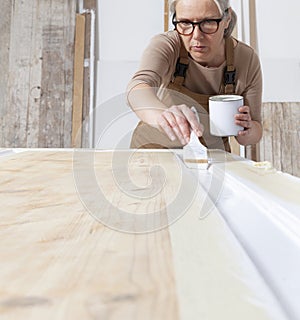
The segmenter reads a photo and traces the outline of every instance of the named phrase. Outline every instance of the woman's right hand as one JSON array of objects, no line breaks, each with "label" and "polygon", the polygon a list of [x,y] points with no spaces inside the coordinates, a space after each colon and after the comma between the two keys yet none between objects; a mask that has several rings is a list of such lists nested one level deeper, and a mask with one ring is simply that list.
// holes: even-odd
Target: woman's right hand
[{"label": "woman's right hand", "polygon": [[170,107],[161,113],[160,114],[157,119],[157,123],[159,130],[165,132],[171,141],[178,139],[182,145],[188,144],[190,137],[190,131],[193,130],[199,138],[202,136],[204,129],[203,124],[199,123],[196,116],[192,110],[188,107],[183,104],[181,105],[175,105]]}]

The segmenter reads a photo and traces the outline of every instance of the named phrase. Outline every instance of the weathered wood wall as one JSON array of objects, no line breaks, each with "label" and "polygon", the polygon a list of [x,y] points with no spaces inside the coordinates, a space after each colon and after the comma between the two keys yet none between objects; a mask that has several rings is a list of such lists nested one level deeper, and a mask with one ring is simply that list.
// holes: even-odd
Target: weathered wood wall
[{"label": "weathered wood wall", "polygon": [[276,169],[300,177],[300,103],[263,103],[262,113],[264,132],[263,138],[260,144],[260,159],[263,161],[270,161]]},{"label": "weathered wood wall", "polygon": [[75,25],[76,0],[54,0],[44,1],[34,0],[28,1],[14,0],[5,0],[1,2],[0,21],[1,25],[0,40],[0,63],[1,68],[0,87],[0,107],[1,117],[0,146],[5,147],[70,147],[71,141],[71,135],[73,76],[74,37]]}]

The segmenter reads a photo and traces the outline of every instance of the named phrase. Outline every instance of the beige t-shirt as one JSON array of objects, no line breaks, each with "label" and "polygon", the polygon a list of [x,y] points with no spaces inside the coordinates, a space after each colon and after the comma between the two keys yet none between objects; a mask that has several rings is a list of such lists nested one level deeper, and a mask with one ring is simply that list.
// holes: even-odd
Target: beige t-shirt
[{"label": "beige t-shirt", "polygon": [[[153,87],[166,87],[173,78],[176,64],[179,54],[181,42],[177,31],[168,31],[168,32],[154,36],[142,56],[138,70],[134,75],[128,85],[128,92],[138,84],[145,83]],[[262,76],[259,58],[253,49],[243,42],[237,41],[234,51],[234,65],[236,69],[236,88],[235,93],[244,97],[244,104],[250,107],[252,119],[261,122],[261,117],[262,83]],[[226,61],[220,67],[214,68],[208,68],[201,65],[189,57],[189,66],[186,75],[184,84],[186,88],[197,93],[210,95],[219,94],[220,85],[223,80],[223,75]]]}]

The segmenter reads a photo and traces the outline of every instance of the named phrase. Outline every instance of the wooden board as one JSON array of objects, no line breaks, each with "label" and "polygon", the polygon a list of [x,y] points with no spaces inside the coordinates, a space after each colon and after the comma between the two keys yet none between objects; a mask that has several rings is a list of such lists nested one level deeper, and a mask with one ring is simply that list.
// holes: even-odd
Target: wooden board
[{"label": "wooden board", "polygon": [[300,103],[293,102],[295,103],[264,103],[262,110],[263,127],[264,129],[263,138],[260,145],[261,161],[270,161],[274,166],[278,170],[300,177]]},{"label": "wooden board", "polygon": [[240,155],[240,144],[236,141],[235,137],[229,137],[229,141],[231,149],[231,151],[233,154]]},{"label": "wooden board", "polygon": [[1,87],[0,92],[5,94],[1,99],[2,125],[0,133],[1,146],[12,147],[70,147],[71,141],[72,92],[73,84],[73,57],[75,14],[76,1],[68,0],[41,1],[35,0],[33,1],[3,1],[0,16],[5,28],[1,29],[4,39],[4,46],[1,45],[0,58],[4,57],[5,68],[0,70],[5,82],[0,83]]},{"label": "wooden board", "polygon": [[[213,204],[199,185],[192,191],[180,188],[185,179],[188,186],[195,186],[195,179],[171,152],[88,152],[74,153],[70,151],[40,150],[21,153],[0,158],[1,165],[0,180],[0,257],[1,261],[0,276],[0,319],[109,319],[190,320],[200,317],[211,320],[228,319],[236,320],[271,319],[286,319],[274,297],[250,260],[228,228]],[[121,210],[137,216],[147,216],[149,224],[154,216],[150,213],[158,210],[162,229],[152,232],[120,232],[129,224],[122,214],[117,221],[115,213]],[[99,210],[100,217],[110,217],[107,227],[101,223],[87,209],[90,203]],[[176,199],[173,211],[193,195],[192,199],[181,213],[178,220],[174,219],[171,203]],[[97,186],[90,183],[89,175],[91,168],[97,178]],[[202,216],[203,210],[210,207],[210,214]],[[95,190],[99,190],[101,197],[93,197]],[[133,224],[132,228],[140,228],[139,224]]]},{"label": "wooden board", "polygon": [[83,115],[82,119],[83,123],[82,130],[82,144],[81,146],[86,148],[90,147],[90,131],[94,129],[90,125],[90,117],[93,117],[92,111],[93,107],[93,104],[91,104],[90,95],[91,97],[91,85],[90,81],[91,77],[91,72],[95,72],[95,64],[91,69],[91,64],[92,62],[90,58],[91,54],[91,13],[85,13],[85,46],[84,55],[85,61],[89,61],[88,62],[84,69],[84,75],[83,88],[84,92],[83,101]]},{"label": "wooden board", "polygon": [[[91,58],[91,46],[94,46],[94,50],[96,51],[96,43],[99,43],[99,36],[97,31],[96,33],[96,24],[92,25],[92,15],[91,11],[93,11],[94,17],[96,20],[97,12],[97,0],[84,0],[84,8],[88,10],[85,14],[85,49],[84,56],[86,63],[84,70],[84,76],[83,89],[84,93],[83,98],[83,111],[82,142],[81,146],[84,148],[89,148],[92,144],[91,137],[91,133],[94,129],[92,123],[93,123],[92,119],[94,116],[93,112],[95,101],[95,93],[97,89],[96,80],[97,82],[96,71],[97,67],[95,61],[95,56],[94,59],[94,64]],[[94,80],[94,88],[93,99],[91,99],[91,75]],[[91,43],[91,39],[92,27],[95,35],[94,44]],[[94,56],[96,53],[94,51]]]},{"label": "wooden board", "polygon": [[169,30],[169,2],[168,0],[164,0],[164,30],[165,32]]},{"label": "wooden board", "polygon": [[1,132],[4,130],[5,126],[3,122],[3,117],[7,111],[5,108],[5,102],[6,92],[9,75],[8,69],[9,61],[10,33],[11,25],[10,4],[11,0],[3,0],[1,4],[0,19],[0,45],[1,43],[0,50],[0,68],[1,72],[0,83],[0,118],[2,119],[0,128],[0,146],[4,146],[4,138]]},{"label": "wooden board", "polygon": [[[74,77],[74,84],[76,83],[77,88],[73,93],[79,96],[74,100],[73,115],[77,113],[77,117],[76,124],[73,123],[72,136],[72,146],[88,148],[92,145],[91,137],[91,133],[94,130],[92,125],[93,121],[90,119],[93,117],[94,97],[91,101],[91,76],[93,76],[94,81],[94,93],[96,89],[96,65],[91,58],[91,50],[92,44],[95,49],[97,34],[95,34],[94,44],[91,43],[91,36],[92,28],[94,28],[94,33],[96,25],[94,20],[92,26],[92,10],[95,18],[97,14],[97,9],[96,0],[83,0],[83,6],[86,12],[81,14],[84,19],[84,26],[81,26],[81,35],[76,41],[80,41],[83,48],[76,47],[80,52],[80,57],[75,57],[74,61],[76,64],[74,71],[77,74],[80,69],[80,77]],[[80,93],[80,96],[76,93]],[[82,20],[81,24],[83,24]],[[75,54],[76,56],[76,49]]]},{"label": "wooden board", "polygon": [[85,40],[85,15],[77,14],[76,17],[75,45],[74,58],[74,76],[73,99],[72,126],[72,147],[81,147],[82,135],[83,104],[83,95],[84,73],[84,62]]},{"label": "wooden board", "polygon": [[96,9],[97,5],[97,0],[84,0],[84,8],[89,9]]}]

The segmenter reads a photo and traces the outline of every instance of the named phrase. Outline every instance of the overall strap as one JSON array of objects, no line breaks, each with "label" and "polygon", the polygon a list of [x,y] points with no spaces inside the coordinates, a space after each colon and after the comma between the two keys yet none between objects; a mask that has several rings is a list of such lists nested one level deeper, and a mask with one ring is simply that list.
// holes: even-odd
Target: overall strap
[{"label": "overall strap", "polygon": [[176,64],[176,68],[174,74],[174,78],[175,76],[173,83],[176,87],[180,88],[183,85],[188,67],[189,62],[188,53],[184,46],[184,45],[181,39],[180,38],[181,43],[179,57]]},{"label": "overall strap", "polygon": [[[222,92],[226,94],[235,94],[235,86],[236,70],[234,66],[234,45],[233,38],[230,37],[225,39],[226,66],[224,72],[224,76],[222,86],[223,90],[221,89]],[[176,87],[180,90],[183,85],[188,67],[189,61],[188,53],[184,46],[181,39],[181,44],[179,57],[177,61],[175,70],[174,75],[174,79],[172,83],[172,88]]]},{"label": "overall strap", "polygon": [[235,86],[236,70],[234,66],[234,47],[233,38],[229,37],[231,38],[226,38],[225,42],[226,62],[226,67],[224,73],[224,93],[227,94],[234,94],[235,92]]}]

